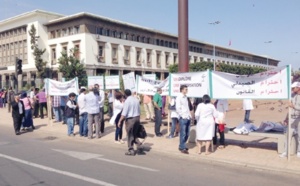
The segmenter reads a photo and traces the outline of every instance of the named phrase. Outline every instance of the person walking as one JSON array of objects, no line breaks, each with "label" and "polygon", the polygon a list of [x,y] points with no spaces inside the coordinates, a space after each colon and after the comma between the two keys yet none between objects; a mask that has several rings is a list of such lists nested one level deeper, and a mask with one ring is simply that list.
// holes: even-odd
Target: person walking
[{"label": "person walking", "polygon": [[74,100],[75,100],[76,95],[75,93],[71,93],[68,95],[69,99],[66,105],[66,109],[65,112],[67,120],[68,132],[67,131],[68,136],[75,136],[74,131],[75,112],[76,107],[77,109],[77,105],[76,105]]},{"label": "person walking", "polygon": [[219,141],[219,145],[218,149],[222,149],[225,148],[225,123],[226,113],[228,110],[228,101],[225,99],[217,99],[214,105],[217,111],[217,116],[215,119],[215,127],[213,141],[213,145],[217,145],[217,130],[218,132],[220,137]]},{"label": "person walking", "polygon": [[251,99],[244,99],[243,102],[243,110],[245,110],[244,122],[246,123],[250,123],[250,119],[249,121],[250,115],[250,111],[254,109],[253,107],[253,103]]},{"label": "person walking", "polygon": [[61,114],[63,116],[61,116],[63,123],[61,124],[67,124],[67,118],[65,116],[65,110],[66,104],[68,100],[68,97],[66,96],[61,96],[61,104],[60,102]]},{"label": "person walking", "polygon": [[[44,110],[43,110],[45,107],[46,111],[47,114],[47,100],[45,90],[44,88],[43,90],[39,92],[36,96],[38,98],[39,102],[40,118],[43,119],[44,119]],[[52,116],[47,116],[50,117]]]},{"label": "person walking", "polygon": [[88,116],[86,104],[86,89],[85,87],[81,87],[80,91],[80,95],[78,97],[78,105],[80,118],[79,119],[79,133],[81,137],[87,137],[88,133]]},{"label": "person walking", "polygon": [[127,88],[125,91],[126,100],[125,100],[121,117],[118,123],[118,127],[121,127],[123,121],[126,119],[126,124],[125,122],[127,135],[128,152],[125,153],[125,155],[131,156],[135,156],[134,145],[136,143],[138,152],[141,152],[141,144],[136,136],[133,131],[134,127],[137,127],[140,123],[140,103],[138,99],[132,95],[131,91]]},{"label": "person walking", "polygon": [[38,118],[39,116],[39,100],[37,96],[37,95],[39,92],[39,88],[35,88],[34,95],[35,93],[34,98],[34,113],[33,114],[35,118]]},{"label": "person walking", "polygon": [[123,134],[123,127],[124,119],[121,123],[120,128],[118,125],[119,121],[121,117],[121,115],[123,108],[125,99],[122,93],[118,91],[115,91],[114,96],[113,109],[113,113],[114,113],[110,120],[110,124],[115,125],[116,125],[115,138],[115,143],[120,144],[124,144],[124,141],[122,140]]},{"label": "person walking", "polygon": [[100,123],[99,125],[100,118],[99,120],[100,112],[100,99],[98,89],[93,87],[90,87],[89,90],[90,90],[88,94],[85,97],[86,101],[86,105],[88,116],[88,139],[92,139],[93,137],[93,123],[95,124],[96,134],[96,138],[100,138]]},{"label": "person walking", "polygon": [[190,125],[190,121],[192,117],[190,111],[190,109],[188,99],[187,97],[188,89],[186,85],[181,85],[180,88],[180,93],[176,98],[176,112],[177,112],[179,116],[180,132],[180,136],[179,151],[185,154],[189,154],[188,149],[186,146],[186,143],[189,137]]},{"label": "person walking", "polygon": [[[171,139],[175,137],[175,132],[176,128],[179,128],[178,123],[179,121],[179,116],[177,112],[176,111],[176,97],[172,97],[171,99],[170,97],[169,104],[169,110],[171,111],[171,115],[170,115],[172,123],[171,128],[171,130],[169,136],[167,138]],[[177,125],[178,127],[176,127]]]},{"label": "person walking", "polygon": [[3,89],[3,92],[1,97],[3,105],[3,108],[6,108],[7,98],[7,90],[5,89]]},{"label": "person walking", "polygon": [[152,120],[153,122],[154,118],[154,115],[152,101],[152,97],[149,95],[143,95],[143,101],[144,109],[146,113],[146,120]]},{"label": "person walking", "polygon": [[157,137],[161,137],[163,136],[160,130],[160,129],[162,122],[162,98],[161,93],[162,95],[162,90],[161,88],[157,88],[157,92],[155,94],[153,98],[154,109],[155,115],[155,134]]},{"label": "person walking", "polygon": [[9,89],[9,90],[7,98],[8,107],[8,111],[10,114],[11,110],[11,106],[12,107],[11,103],[15,100],[15,93],[12,88],[11,86]]},{"label": "person walking", "polygon": [[61,107],[60,109],[61,104],[60,106],[61,102],[61,96],[53,96],[52,99],[52,106],[55,117],[55,122],[61,122],[62,120]]},{"label": "person walking", "polygon": [[105,94],[103,90],[101,90],[101,87],[97,84],[94,85],[95,87],[98,91],[99,95],[99,100],[100,98],[99,102],[100,108],[99,115],[100,113],[99,117],[100,127],[100,131],[103,135],[105,127],[104,116],[104,106],[105,98]]},{"label": "person walking", "polygon": [[35,128],[33,123],[32,114],[32,107],[33,101],[28,96],[27,98],[27,94],[25,91],[21,96],[21,100],[23,103],[25,111],[24,119],[22,123],[22,130],[25,130],[25,128],[29,128],[30,127],[34,130]]},{"label": "person walking", "polygon": [[113,90],[109,90],[108,95],[108,112],[109,120],[113,115],[113,107],[114,99]]},{"label": "person walking", "polygon": [[20,99],[19,95],[15,94],[17,95],[14,95],[14,101],[13,99],[10,103],[12,108],[12,115],[14,126],[14,130],[16,135],[20,135],[20,129],[22,122],[23,119],[25,114],[25,110],[23,102]]},{"label": "person walking", "polygon": [[214,105],[211,103],[211,99],[208,95],[204,95],[203,98],[203,102],[198,105],[195,113],[195,117],[197,121],[196,129],[198,146],[199,146],[199,150],[198,153],[201,154],[202,143],[204,142],[205,144],[205,154],[208,155],[210,154],[209,149],[210,143],[214,135],[215,122],[213,118],[217,118],[217,112]]}]

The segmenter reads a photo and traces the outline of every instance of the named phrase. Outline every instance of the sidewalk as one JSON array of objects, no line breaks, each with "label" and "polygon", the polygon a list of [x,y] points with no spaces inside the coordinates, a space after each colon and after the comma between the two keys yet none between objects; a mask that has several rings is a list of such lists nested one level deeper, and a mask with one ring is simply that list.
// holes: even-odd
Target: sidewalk
[{"label": "sidewalk", "polygon": [[[167,139],[167,126],[162,126],[161,130],[164,135],[164,137],[159,138],[154,136],[154,123],[142,120],[148,134],[148,138],[146,140],[144,145],[153,151],[157,151],[171,155],[177,155],[182,157],[206,160],[212,163],[222,163],[241,166],[288,173],[300,174],[300,159],[295,156],[291,156],[291,160],[288,162],[286,158],[280,158],[277,153],[276,147],[276,139],[268,139],[257,137],[228,134],[226,136],[226,143],[228,144],[225,149],[219,150],[218,149],[213,153],[207,156],[203,153],[200,155],[197,154],[198,148],[195,143],[188,143],[189,155],[182,154],[178,150],[179,138]],[[106,122],[105,134],[100,139],[90,140],[86,138],[79,137],[78,132],[78,125],[76,125],[74,130],[77,135],[74,137],[67,137],[67,126],[60,123],[53,123],[52,125],[48,125],[48,117],[44,119],[34,119],[34,123],[37,129],[29,135],[36,135],[48,137],[51,136],[62,138],[69,140],[79,140],[86,143],[96,143],[107,142],[114,146],[119,145],[114,143],[114,135],[115,127]],[[7,113],[7,109],[0,108],[0,127],[7,127],[11,128],[11,134],[14,135],[11,113]],[[124,144],[124,151],[126,151],[126,144]],[[122,136],[126,137],[126,131]],[[165,118],[164,122],[167,122]]]}]

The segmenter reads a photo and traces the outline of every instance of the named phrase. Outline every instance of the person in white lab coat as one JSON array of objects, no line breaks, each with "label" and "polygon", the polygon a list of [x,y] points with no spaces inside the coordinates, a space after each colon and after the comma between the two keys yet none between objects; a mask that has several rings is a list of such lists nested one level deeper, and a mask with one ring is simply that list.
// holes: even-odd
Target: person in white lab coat
[{"label": "person in white lab coat", "polygon": [[245,123],[249,123],[250,122],[249,117],[250,119],[250,111],[254,109],[252,100],[250,99],[244,99],[243,102],[243,110],[245,110],[245,114],[244,121]]},{"label": "person in white lab coat", "polygon": [[205,143],[206,155],[210,154],[209,149],[210,143],[212,139],[214,136],[215,122],[214,118],[218,117],[217,116],[217,112],[214,105],[211,103],[211,99],[208,95],[204,95],[203,98],[203,103],[200,103],[197,107],[195,114],[195,118],[197,121],[196,131],[197,133],[197,140],[199,148],[199,152],[197,153],[201,154],[201,150],[203,142]]}]

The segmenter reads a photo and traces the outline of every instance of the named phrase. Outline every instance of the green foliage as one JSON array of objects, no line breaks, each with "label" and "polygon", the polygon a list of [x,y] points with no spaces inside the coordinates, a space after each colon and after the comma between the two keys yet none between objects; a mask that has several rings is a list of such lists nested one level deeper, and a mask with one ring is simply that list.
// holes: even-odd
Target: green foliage
[{"label": "green foliage", "polygon": [[123,91],[124,91],[124,85],[122,75],[119,76],[120,82],[120,90]]},{"label": "green foliage", "polygon": [[[266,69],[256,67],[240,66],[236,66],[220,63],[222,64],[217,64],[216,69],[218,71],[230,73],[234,74],[243,75],[255,74],[261,72],[266,71]],[[213,63],[211,62],[200,62],[196,63],[193,63],[189,65],[189,71],[192,72],[204,71],[208,69],[213,70]],[[173,73],[178,72],[178,65],[176,64],[174,65],[170,65],[169,68],[170,73]]]},{"label": "green foliage", "polygon": [[77,56],[78,52],[78,49],[74,48],[72,49],[70,49],[70,55],[68,56],[66,52],[61,52],[62,56],[58,59],[58,65],[59,63],[58,71],[62,73],[64,78],[68,79],[72,79],[76,77],[78,78],[79,86],[83,86],[87,85],[87,79],[86,72],[84,66],[80,61]]},{"label": "green foliage", "polygon": [[31,46],[32,51],[33,49],[33,54],[35,62],[35,65],[37,69],[37,77],[40,78],[45,78],[47,74],[46,71],[46,66],[47,62],[43,61],[42,57],[46,50],[47,49],[40,49],[38,46],[38,42],[39,36],[37,36],[36,29],[34,25],[32,23],[29,33],[31,40],[30,38]]}]

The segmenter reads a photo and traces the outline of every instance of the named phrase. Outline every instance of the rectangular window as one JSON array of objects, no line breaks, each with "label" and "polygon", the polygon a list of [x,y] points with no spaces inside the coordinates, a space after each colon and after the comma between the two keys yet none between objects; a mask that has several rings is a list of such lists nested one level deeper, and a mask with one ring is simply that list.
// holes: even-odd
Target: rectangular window
[{"label": "rectangular window", "polygon": [[125,51],[125,55],[124,58],[125,56],[125,60],[129,60],[129,50],[127,48]]},{"label": "rectangular window", "polygon": [[175,55],[174,54],[173,59],[174,64],[176,64],[177,60],[177,55]]},{"label": "rectangular window", "polygon": [[156,63],[159,67],[160,65],[160,61],[161,63],[160,58],[160,54],[158,52],[156,55],[156,61],[157,59]]},{"label": "rectangular window", "polygon": [[63,46],[62,51],[63,52],[67,54],[68,54],[68,50],[67,46]]},{"label": "rectangular window", "polygon": [[103,57],[103,46],[99,46],[98,52],[98,56],[101,57]]},{"label": "rectangular window", "polygon": [[136,55],[136,59],[139,63],[141,61],[140,56],[141,58],[140,51],[137,51]]},{"label": "rectangular window", "polygon": [[149,51],[147,54],[147,62],[150,63],[151,61],[151,56]]},{"label": "rectangular window", "polygon": [[55,38],[55,31],[51,31],[50,33],[50,37],[51,39]]},{"label": "rectangular window", "polygon": [[169,55],[167,53],[165,56],[165,61],[166,65],[169,65],[169,60],[168,62],[169,58]]},{"label": "rectangular window", "polygon": [[57,30],[56,33],[57,37],[61,37],[61,30]]},{"label": "rectangular window", "polygon": [[67,36],[67,29],[62,29],[62,36]]},{"label": "rectangular window", "polygon": [[78,44],[76,44],[75,47],[74,47],[76,52],[75,53],[75,57],[78,59],[80,59],[80,45]]},{"label": "rectangular window", "polygon": [[54,65],[56,64],[56,50],[57,49],[53,48],[51,50],[51,64]]},{"label": "rectangular window", "polygon": [[117,59],[117,48],[113,47],[115,48],[112,48],[112,55],[113,59]]},{"label": "rectangular window", "polygon": [[79,32],[80,27],[79,26],[75,26],[73,30],[74,34],[78,34]]}]

